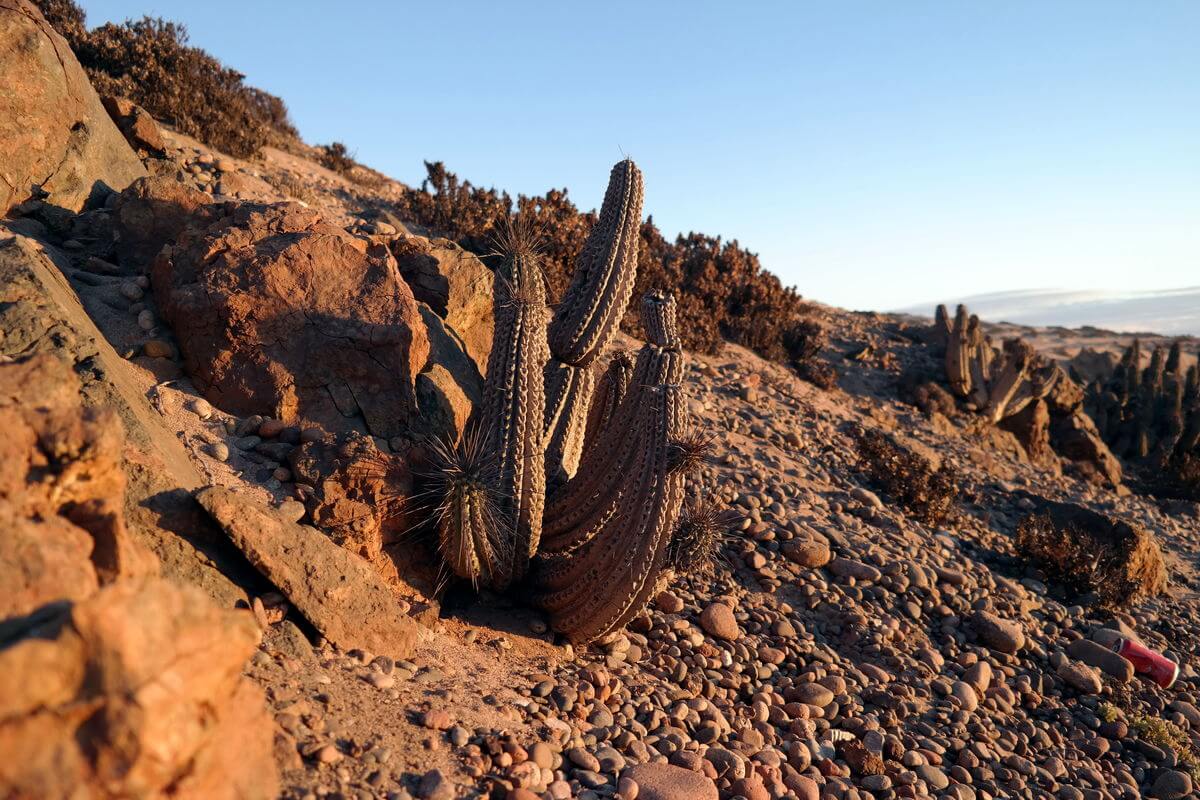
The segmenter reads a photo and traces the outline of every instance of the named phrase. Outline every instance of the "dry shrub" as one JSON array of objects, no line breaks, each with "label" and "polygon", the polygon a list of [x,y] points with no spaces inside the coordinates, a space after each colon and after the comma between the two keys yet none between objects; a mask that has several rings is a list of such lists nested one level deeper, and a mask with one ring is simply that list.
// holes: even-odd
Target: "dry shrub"
[{"label": "dry shrub", "polygon": [[1079,505],[1042,501],[1039,509],[1022,520],[1017,527],[1016,546],[1020,554],[1037,565],[1052,579],[1079,593],[1096,593],[1102,605],[1113,607],[1131,604],[1141,597],[1161,593],[1167,586],[1167,575],[1158,542],[1150,532]]},{"label": "dry shrub", "polygon": [[871,481],[908,511],[912,517],[929,526],[938,526],[949,516],[959,491],[959,483],[957,473],[946,464],[935,470],[929,460],[901,444],[889,435],[877,430],[860,430],[857,435],[859,467]]},{"label": "dry shrub", "polygon": [[309,205],[313,205],[319,200],[320,196],[307,181],[288,171],[283,171],[276,173],[264,172],[261,177],[266,182],[289,198],[301,201]]},{"label": "dry shrub", "polygon": [[336,141],[328,145],[321,146],[320,163],[326,168],[340,175],[347,176],[356,165],[356,161],[352,157],[344,143]]},{"label": "dry shrub", "polygon": [[1200,456],[1185,452],[1171,455],[1163,460],[1159,466],[1145,470],[1144,486],[1148,492],[1158,497],[1179,499],[1200,502]]},{"label": "dry shrub", "polygon": [[901,399],[919,408],[928,418],[937,413],[952,419],[957,413],[957,404],[954,397],[937,381],[929,369],[919,366],[908,369],[901,375],[899,383],[899,392]]},{"label": "dry shrub", "polygon": [[119,24],[108,23],[89,32],[86,28],[84,12],[70,0],[34,0],[43,13],[71,46],[99,94],[123,96],[145,108],[152,116],[213,147],[238,157],[249,157],[266,144],[285,144],[299,138],[281,98],[244,84],[242,74],[226,67],[202,49],[189,46],[185,26],[149,16]]},{"label": "dry shrub", "polygon": [[[837,376],[817,358],[827,339],[812,310],[792,288],[784,287],[774,275],[762,269],[757,256],[734,242],[693,232],[670,243],[656,227],[651,216],[641,225],[636,296],[655,290],[668,290],[676,294],[679,325],[686,348],[714,354],[725,340],[741,344],[770,359],[791,364],[816,384],[828,387]],[[493,189],[481,189],[449,172],[441,162],[426,162],[427,177],[419,189],[408,190],[402,202],[402,215],[453,240],[478,255],[487,256],[493,249],[494,235],[515,210],[511,196]],[[559,297],[569,281],[575,257],[595,221],[595,214],[580,212],[563,188],[535,197],[518,196],[515,211],[530,220],[540,235],[543,265],[551,299]],[[640,331],[635,303],[623,321],[625,331],[636,334]]]}]

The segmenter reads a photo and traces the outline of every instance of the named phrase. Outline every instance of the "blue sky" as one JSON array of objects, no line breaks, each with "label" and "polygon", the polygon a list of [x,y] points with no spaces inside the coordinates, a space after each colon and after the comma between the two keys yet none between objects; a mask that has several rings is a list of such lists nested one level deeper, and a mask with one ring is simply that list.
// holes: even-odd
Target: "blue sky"
[{"label": "blue sky", "polygon": [[185,22],[194,42],[246,74],[249,82],[283,97],[306,141],[344,141],[362,161],[406,182],[419,182],[423,159],[441,160],[461,176],[517,194],[566,186],[581,208],[598,206],[609,167],[626,152],[646,173],[646,208],[667,235],[690,229],[737,239],[804,296],[852,308],[889,309],[932,300],[1014,289],[1159,289],[1200,285],[1200,2],[1007,2],[638,3],[506,2],[345,3],[148,0],[82,0],[90,25],[149,14]]}]

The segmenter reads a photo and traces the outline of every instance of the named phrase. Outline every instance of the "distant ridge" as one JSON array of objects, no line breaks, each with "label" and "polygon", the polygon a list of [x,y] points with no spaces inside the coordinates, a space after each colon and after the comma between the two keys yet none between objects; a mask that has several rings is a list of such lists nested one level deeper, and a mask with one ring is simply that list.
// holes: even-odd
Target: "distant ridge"
[{"label": "distant ridge", "polygon": [[1152,332],[1165,335],[1200,335],[1200,286],[1168,290],[1137,292],[1124,292],[1097,290],[1032,289],[993,293],[931,301],[925,304],[895,310],[900,313],[930,316],[938,303],[945,303],[952,312],[956,304],[964,303],[983,320],[993,323],[1007,322],[1019,325],[1077,327],[1090,326],[1117,332]]}]

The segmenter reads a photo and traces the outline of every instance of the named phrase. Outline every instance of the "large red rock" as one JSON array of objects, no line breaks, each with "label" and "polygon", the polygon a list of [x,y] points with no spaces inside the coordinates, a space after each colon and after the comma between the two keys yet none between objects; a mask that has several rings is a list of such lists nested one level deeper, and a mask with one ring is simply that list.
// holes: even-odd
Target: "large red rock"
[{"label": "large red rock", "polygon": [[266,711],[262,691],[240,673],[258,643],[258,628],[249,612],[219,610],[200,590],[156,579],[121,581],[68,608],[46,609],[33,617],[8,621],[11,637],[0,650],[0,670],[5,686],[0,702],[0,796],[52,800],[87,797],[102,800],[133,797],[214,798],[225,800],[265,800],[278,796],[278,779],[272,754],[274,726]]},{"label": "large red rock", "polygon": [[77,379],[65,363],[50,355],[41,355],[0,365],[0,491],[0,579],[0,617],[27,613],[49,601],[84,598],[94,592],[98,584],[157,571],[155,556],[131,537],[125,522],[123,505],[126,479],[122,467],[124,433],[115,412],[106,408],[81,408]]},{"label": "large red rock", "polygon": [[192,380],[215,406],[239,415],[261,414],[290,422],[306,421],[334,430],[348,428],[345,418],[361,416],[367,432],[387,439],[403,432],[416,405],[414,381],[428,358],[429,344],[416,302],[386,247],[359,239],[296,203],[270,205],[230,202],[217,206],[181,235],[173,250],[160,253],[153,266],[153,288],[162,316],[173,328]]},{"label": "large red rock", "polygon": [[196,493],[196,499],[250,561],[329,641],[344,649],[357,648],[401,658],[410,655],[418,639],[418,624],[405,615],[383,578],[367,562],[339,546],[317,530],[290,522],[250,498],[221,487],[209,486]]},{"label": "large red rock", "polygon": [[27,0],[0,0],[0,103],[0,216],[5,216],[12,207],[44,192],[48,203],[76,212],[90,199],[97,198],[107,190],[119,191],[146,172],[141,162],[107,114],[69,45],[46,21],[35,5]]}]

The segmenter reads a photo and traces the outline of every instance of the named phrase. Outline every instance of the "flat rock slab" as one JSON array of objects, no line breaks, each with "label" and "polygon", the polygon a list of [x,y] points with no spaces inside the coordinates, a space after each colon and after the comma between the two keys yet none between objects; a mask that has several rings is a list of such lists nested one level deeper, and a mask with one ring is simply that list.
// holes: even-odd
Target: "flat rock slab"
[{"label": "flat rock slab", "polygon": [[418,638],[419,626],[402,612],[388,585],[368,564],[315,530],[287,521],[257,501],[222,487],[209,486],[194,493],[199,503],[247,557],[330,642],[343,649],[359,648],[369,652],[403,658],[411,654]]}]

